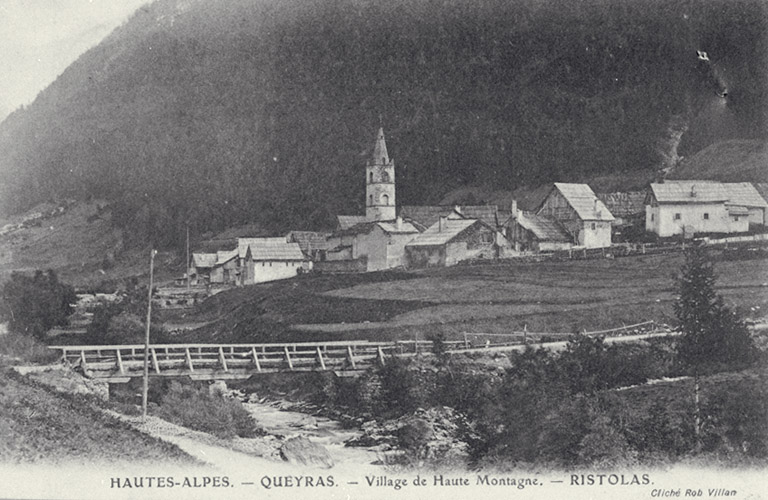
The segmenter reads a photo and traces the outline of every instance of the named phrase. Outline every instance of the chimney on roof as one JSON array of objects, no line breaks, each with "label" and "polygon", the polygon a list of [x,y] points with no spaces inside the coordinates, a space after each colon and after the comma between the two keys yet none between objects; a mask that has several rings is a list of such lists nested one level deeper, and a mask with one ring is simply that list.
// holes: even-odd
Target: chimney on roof
[{"label": "chimney on roof", "polygon": [[402,228],[403,220],[401,216],[397,216],[396,219],[396,228],[397,230],[401,230]]},{"label": "chimney on roof", "polygon": [[514,219],[517,219],[517,210],[518,212],[517,205],[517,201],[513,199],[511,202],[510,210],[511,214]]},{"label": "chimney on roof", "polygon": [[442,232],[446,227],[447,225],[448,217],[443,215],[442,214],[439,218],[438,227],[438,232]]}]

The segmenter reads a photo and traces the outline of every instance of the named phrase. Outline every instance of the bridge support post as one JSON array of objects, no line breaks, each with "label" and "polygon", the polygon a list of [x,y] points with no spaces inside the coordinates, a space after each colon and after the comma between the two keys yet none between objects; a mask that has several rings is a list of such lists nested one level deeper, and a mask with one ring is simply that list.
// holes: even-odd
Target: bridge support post
[{"label": "bridge support post", "polygon": [[219,357],[219,361],[224,372],[228,371],[228,368],[222,347],[219,347],[218,352]]},{"label": "bridge support post", "polygon": [[252,357],[258,373],[262,371],[261,367],[255,347],[252,347],[251,350]]},{"label": "bridge support post", "polygon": [[352,348],[348,345],[347,348],[348,359],[353,370],[356,369],[356,365],[354,357],[352,352]]},{"label": "bridge support post", "polygon": [[290,370],[293,370],[294,368],[292,360],[287,346],[285,347],[284,348],[284,354]]},{"label": "bridge support post", "polygon": [[119,349],[115,349],[116,357],[116,361],[118,369],[120,374],[125,374],[125,371],[124,366],[122,360],[121,354]]},{"label": "bridge support post", "polygon": [[324,361],[320,347],[319,346],[316,348],[317,358],[319,363],[322,370],[324,371],[326,370],[326,366]]}]

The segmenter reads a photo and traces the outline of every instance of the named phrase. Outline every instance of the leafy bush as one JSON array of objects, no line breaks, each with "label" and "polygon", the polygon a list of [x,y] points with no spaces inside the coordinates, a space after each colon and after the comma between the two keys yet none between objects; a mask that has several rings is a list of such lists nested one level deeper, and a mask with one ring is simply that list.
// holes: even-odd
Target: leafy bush
[{"label": "leafy bush", "polygon": [[8,323],[8,327],[10,331],[29,334],[39,339],[44,339],[48,331],[54,326],[67,324],[68,317],[73,311],[73,304],[77,302],[77,297],[72,286],[60,282],[55,272],[51,270],[45,272],[38,270],[31,276],[16,272],[12,273],[10,279],[4,286],[2,292],[2,306],[0,314]]},{"label": "leafy bush", "polygon": [[33,337],[23,334],[10,332],[2,336],[2,342],[0,342],[0,355],[7,356],[13,358],[19,358],[27,362],[46,364],[56,362],[59,358],[59,353],[49,348],[44,344]]},{"label": "leafy bush", "polygon": [[[120,302],[101,304],[94,311],[92,320],[87,327],[84,341],[91,344],[113,345],[118,344],[143,343],[146,335],[146,300],[137,304],[129,297]],[[150,325],[150,338],[152,343],[163,343],[169,341],[169,335],[153,315],[153,319]]]},{"label": "leafy bush", "polygon": [[434,391],[429,388],[434,387],[434,379],[430,381],[427,374],[422,372],[409,360],[394,357],[389,359],[384,367],[380,368],[378,374],[381,381],[381,387],[377,411],[381,415],[387,418],[395,418],[414,411],[426,405]]},{"label": "leafy bush", "polygon": [[760,380],[743,381],[736,386],[720,387],[709,399],[702,409],[705,420],[703,428],[704,451],[727,455],[741,454],[752,457],[768,457],[768,385],[768,381],[764,375]]},{"label": "leafy bush", "polygon": [[223,396],[220,392],[211,391],[207,388],[173,381],[168,386],[157,409],[158,416],[177,424],[192,429],[209,433],[222,438],[243,437],[255,437],[262,434],[253,418],[239,401]]}]

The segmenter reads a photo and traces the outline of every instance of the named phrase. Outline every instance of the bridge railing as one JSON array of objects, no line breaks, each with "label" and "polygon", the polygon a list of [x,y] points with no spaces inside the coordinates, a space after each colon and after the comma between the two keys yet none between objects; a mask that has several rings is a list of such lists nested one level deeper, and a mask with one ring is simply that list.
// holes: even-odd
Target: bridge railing
[{"label": "bridge railing", "polygon": [[[383,364],[387,355],[404,353],[406,348],[395,343],[377,343],[362,341],[347,342],[293,343],[265,344],[154,344],[149,347],[149,371],[154,376],[179,376],[184,375],[204,377],[212,375],[230,375],[234,378],[260,372],[325,370],[340,371],[358,370],[376,362]],[[52,349],[60,350],[65,361],[95,378],[129,378],[143,375],[144,361],[144,345],[90,345],[86,346],[51,346]]]}]

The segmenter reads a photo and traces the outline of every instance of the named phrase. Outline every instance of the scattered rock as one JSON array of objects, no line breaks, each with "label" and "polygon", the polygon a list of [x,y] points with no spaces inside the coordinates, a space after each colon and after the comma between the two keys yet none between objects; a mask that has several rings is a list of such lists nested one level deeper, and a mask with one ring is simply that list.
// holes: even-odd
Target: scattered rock
[{"label": "scattered rock", "polygon": [[17,372],[30,378],[59,392],[74,394],[88,394],[93,395],[105,401],[109,399],[109,392],[108,383],[86,378],[65,367],[57,365],[27,367],[19,366],[14,368]]},{"label": "scattered rock", "polygon": [[293,427],[304,429],[317,429],[318,425],[317,420],[313,417],[309,415],[305,415],[299,420],[290,424]]},{"label": "scattered rock", "polygon": [[301,436],[297,436],[289,439],[285,441],[280,449],[280,455],[283,460],[296,465],[314,466],[325,468],[331,468],[334,464],[333,460],[327,450],[322,445],[312,442],[308,438]]},{"label": "scattered rock", "polygon": [[469,446],[461,438],[468,427],[463,416],[450,407],[438,407],[426,410],[418,409],[412,414],[395,419],[382,422],[368,421],[361,426],[362,436],[347,442],[347,446],[360,446],[379,449],[379,451],[400,450],[407,450],[423,460],[442,459],[455,459],[462,460],[468,456]]}]

